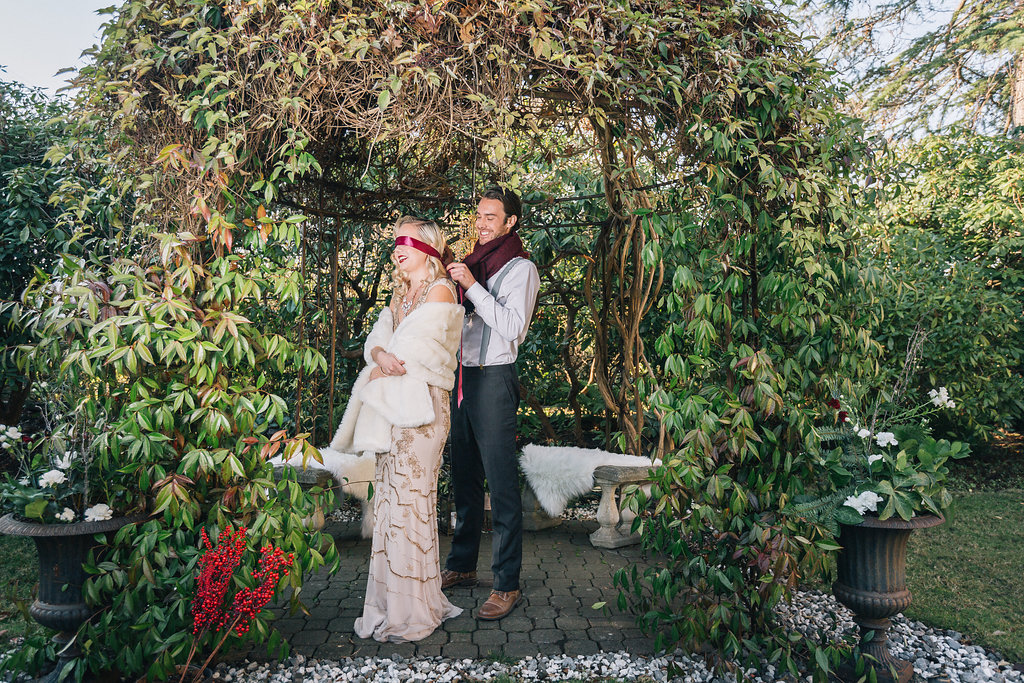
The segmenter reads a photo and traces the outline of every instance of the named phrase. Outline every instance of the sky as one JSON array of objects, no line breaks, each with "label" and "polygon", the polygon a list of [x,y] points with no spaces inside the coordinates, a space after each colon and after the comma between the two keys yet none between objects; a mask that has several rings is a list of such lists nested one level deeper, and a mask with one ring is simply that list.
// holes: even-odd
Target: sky
[{"label": "sky", "polygon": [[95,14],[97,9],[115,4],[115,0],[0,0],[0,64],[7,70],[0,75],[0,80],[17,81],[30,86],[43,87],[52,96],[70,74],[54,75],[59,69],[82,66],[81,52],[99,42],[99,25],[108,17]]}]

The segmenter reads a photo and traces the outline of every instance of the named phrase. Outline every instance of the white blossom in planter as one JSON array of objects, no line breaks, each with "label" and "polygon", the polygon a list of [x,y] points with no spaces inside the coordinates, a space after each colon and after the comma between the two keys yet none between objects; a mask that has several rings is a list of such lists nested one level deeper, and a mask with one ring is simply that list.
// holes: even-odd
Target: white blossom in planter
[{"label": "white blossom in planter", "polygon": [[58,485],[64,483],[67,479],[66,475],[61,470],[53,469],[40,476],[39,483],[41,487],[46,488]]},{"label": "white blossom in planter", "polygon": [[111,508],[107,505],[101,503],[86,509],[84,516],[86,522],[102,521],[111,519],[113,515]]}]

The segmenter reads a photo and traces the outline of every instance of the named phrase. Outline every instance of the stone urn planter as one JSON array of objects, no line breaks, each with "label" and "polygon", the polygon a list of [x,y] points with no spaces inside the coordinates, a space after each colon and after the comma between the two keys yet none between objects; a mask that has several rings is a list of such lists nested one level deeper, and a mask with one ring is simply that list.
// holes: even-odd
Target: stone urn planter
[{"label": "stone urn planter", "polygon": [[[934,527],[945,522],[942,516],[923,515],[907,521],[900,518],[880,519],[868,516],[858,525],[841,525],[839,542],[842,547],[837,558],[838,578],[831,589],[838,601],[852,610],[861,635],[860,651],[871,658],[866,660],[866,670],[874,667],[878,683],[906,683],[913,675],[912,663],[895,658],[888,649],[887,634],[893,616],[905,610],[911,604],[911,594],[906,585],[906,545],[913,530]],[[837,673],[845,680],[858,680],[853,664],[847,664]]]},{"label": "stone urn planter", "polygon": [[44,524],[21,521],[9,514],[0,519],[0,534],[32,538],[36,545],[39,564],[39,587],[37,597],[29,609],[30,615],[43,626],[59,632],[52,639],[59,656],[57,666],[47,681],[57,682],[66,664],[78,656],[79,651],[72,641],[78,629],[92,614],[92,609],[85,604],[82,594],[82,585],[87,577],[82,566],[90,549],[98,545],[95,535],[113,531],[140,518],[116,518],[103,521],[66,524]]}]

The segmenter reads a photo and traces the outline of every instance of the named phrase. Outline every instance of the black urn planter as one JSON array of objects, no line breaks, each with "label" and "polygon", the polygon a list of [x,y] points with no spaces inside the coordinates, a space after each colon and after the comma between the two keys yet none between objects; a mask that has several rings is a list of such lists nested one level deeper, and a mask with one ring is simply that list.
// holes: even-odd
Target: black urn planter
[{"label": "black urn planter", "polygon": [[116,518],[102,521],[65,524],[44,524],[20,521],[9,514],[0,519],[0,534],[32,538],[36,545],[39,564],[39,586],[37,598],[29,608],[30,615],[43,626],[59,632],[52,639],[59,657],[56,668],[47,680],[57,682],[65,665],[78,656],[79,651],[72,641],[78,629],[92,614],[92,609],[85,604],[82,594],[82,586],[87,577],[82,566],[90,549],[98,545],[94,535],[116,530],[138,519],[134,518]]},{"label": "black urn planter", "polygon": [[[911,594],[906,585],[906,545],[913,530],[934,527],[945,522],[942,516],[926,515],[906,520],[895,518],[880,520],[875,517],[867,517],[858,525],[841,525],[839,542],[842,547],[837,558],[838,578],[831,589],[838,601],[852,610],[861,634],[860,651],[873,659],[866,659],[866,667],[874,668],[878,683],[906,683],[913,675],[912,663],[895,658],[888,649],[887,634],[893,616],[905,610],[911,604]],[[858,680],[853,665],[848,663],[837,673],[845,680]]]}]

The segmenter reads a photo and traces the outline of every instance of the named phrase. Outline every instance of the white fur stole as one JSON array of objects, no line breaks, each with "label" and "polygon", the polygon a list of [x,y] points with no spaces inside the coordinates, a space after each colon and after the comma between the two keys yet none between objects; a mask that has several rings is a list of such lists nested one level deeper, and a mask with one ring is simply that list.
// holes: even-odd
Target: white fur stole
[{"label": "white fur stole", "polygon": [[[390,308],[384,308],[364,344],[364,356],[368,364],[354,382],[351,397],[330,448],[342,452],[383,452],[391,449],[392,427],[415,427],[430,423],[436,418],[428,387],[432,385],[449,391],[453,387],[457,361],[456,354],[461,338],[464,310],[461,305],[441,302],[425,302],[405,318],[392,333],[393,320]],[[369,381],[369,375],[376,366],[369,353],[377,345],[404,362],[405,375],[384,377]]]}]

